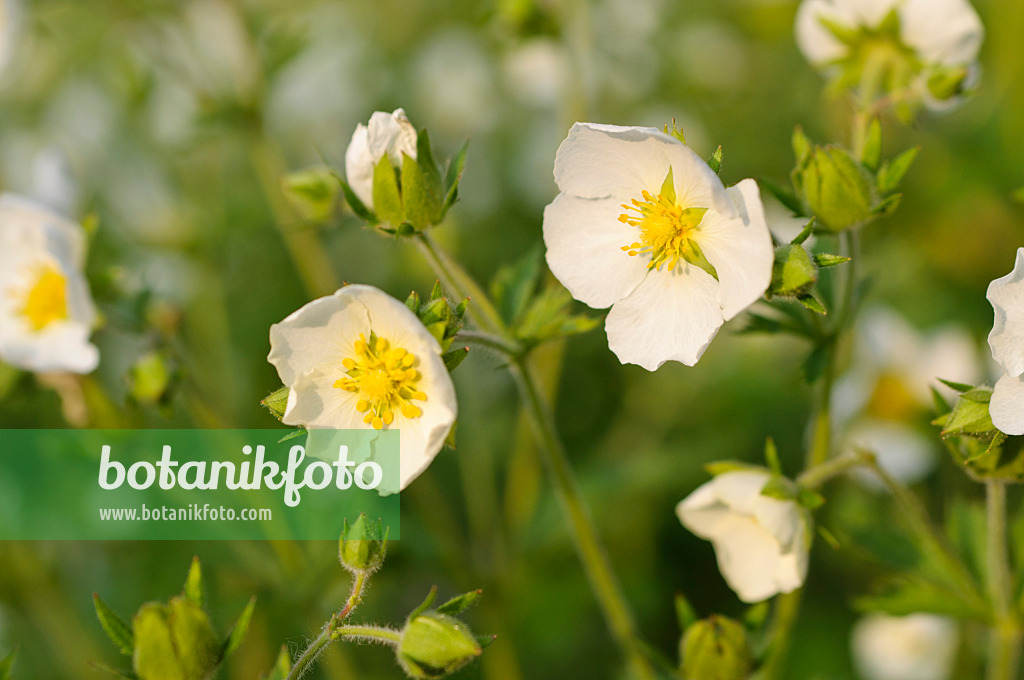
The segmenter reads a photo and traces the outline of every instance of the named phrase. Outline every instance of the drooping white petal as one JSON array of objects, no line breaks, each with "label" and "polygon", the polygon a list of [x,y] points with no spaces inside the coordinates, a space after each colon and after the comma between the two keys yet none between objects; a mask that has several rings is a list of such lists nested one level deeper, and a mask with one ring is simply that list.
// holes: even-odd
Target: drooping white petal
[{"label": "drooping white petal", "polygon": [[621,203],[640,197],[640,192],[645,190],[657,195],[668,173],[670,161],[666,150],[681,145],[679,141],[653,128],[620,126],[577,122],[557,150],[553,175],[561,192],[582,198],[612,198]]},{"label": "drooping white petal", "polygon": [[1006,434],[1013,435],[1024,435],[1024,376],[1003,375],[997,382],[994,388],[990,404],[990,413],[993,423],[997,429]]},{"label": "drooping white petal", "polygon": [[993,306],[995,313],[994,325],[988,339],[994,358],[1007,373],[1013,376],[1020,376],[1024,371],[1024,248],[1020,248],[1017,252],[1014,269],[1011,273],[990,283],[986,297]]},{"label": "drooping white petal", "polygon": [[300,375],[328,365],[336,366],[340,371],[344,359],[352,355],[353,346],[361,333],[368,337],[371,329],[369,316],[366,309],[349,290],[352,286],[339,289],[332,295],[317,299],[307,304],[270,328],[271,349],[267,360],[275,366],[283,384],[287,386],[292,385]]},{"label": "drooping white petal", "polygon": [[719,278],[718,297],[725,320],[730,320],[762,296],[770,284],[774,259],[774,250],[758,188],[755,180],[747,179],[728,189],[728,194],[736,209],[736,217],[729,217],[717,211],[705,213],[696,240],[710,263],[714,266]]},{"label": "drooping white petal", "polygon": [[653,372],[667,361],[672,360],[691,366],[697,362],[724,322],[717,298],[718,281],[696,266],[681,262],[673,271],[651,272],[629,296],[614,304],[607,317],[605,326],[610,348],[622,363],[637,364]]},{"label": "drooping white petal", "polygon": [[976,10],[965,0],[905,0],[899,7],[901,22],[901,37],[906,44],[916,50],[925,62],[947,66],[965,66],[975,61],[984,38],[984,28]]},{"label": "drooping white petal", "polygon": [[716,499],[738,512],[751,515],[755,514],[756,499],[760,496],[762,490],[770,480],[770,475],[767,470],[739,470],[716,476],[707,485],[713,492]]},{"label": "drooping white petal", "polygon": [[551,271],[575,298],[594,308],[606,308],[633,292],[647,274],[649,257],[631,257],[621,249],[637,241],[637,229],[621,222],[616,218],[624,211],[614,199],[584,199],[563,193],[544,209],[543,234],[546,250],[546,260]]},{"label": "drooping white petal", "polygon": [[763,601],[783,591],[777,577],[778,567],[783,558],[781,547],[771,534],[752,517],[732,514],[728,522],[723,523],[721,533],[712,541],[720,571],[727,582],[741,600],[750,603]]}]

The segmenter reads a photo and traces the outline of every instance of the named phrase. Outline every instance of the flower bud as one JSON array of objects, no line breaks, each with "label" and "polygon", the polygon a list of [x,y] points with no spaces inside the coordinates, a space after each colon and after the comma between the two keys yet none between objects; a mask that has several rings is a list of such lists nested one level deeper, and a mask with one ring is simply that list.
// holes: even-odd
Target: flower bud
[{"label": "flower bud", "polygon": [[796,297],[809,291],[818,280],[818,270],[805,248],[798,244],[788,244],[776,248],[770,291],[772,295],[777,295],[785,297]]},{"label": "flower bud", "polygon": [[451,616],[428,610],[413,617],[405,624],[396,653],[398,661],[409,677],[419,679],[440,678],[456,671],[472,661],[482,653],[482,647],[465,624]]},{"label": "flower bud", "polygon": [[205,612],[193,601],[184,597],[175,597],[169,604],[155,603],[144,604],[133,619],[135,646],[133,656],[133,668],[139,680],[161,680],[172,678],[179,680],[204,680],[212,675],[220,660],[220,643]]},{"label": "flower bud", "polygon": [[800,180],[806,200],[818,220],[818,225],[826,231],[839,232],[865,221],[873,216],[873,200],[870,183],[866,173],[846,150],[835,146],[814,148],[799,172]]},{"label": "flower bud", "polygon": [[376,571],[382,566],[386,552],[387,537],[380,520],[375,521],[369,520],[365,514],[361,514],[351,526],[345,521],[339,544],[339,561],[344,568],[353,573],[372,573]]},{"label": "flower bud", "polygon": [[681,672],[684,680],[746,680],[751,671],[751,655],[745,630],[741,624],[728,618],[713,616],[707,619],[696,622],[687,629],[680,644]]}]

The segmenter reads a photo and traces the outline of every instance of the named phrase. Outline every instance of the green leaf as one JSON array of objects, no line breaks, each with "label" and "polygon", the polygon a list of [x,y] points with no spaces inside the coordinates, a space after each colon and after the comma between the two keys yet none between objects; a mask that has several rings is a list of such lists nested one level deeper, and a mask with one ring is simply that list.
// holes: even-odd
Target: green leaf
[{"label": "green leaf", "polygon": [[448,188],[447,194],[443,204],[441,213],[442,218],[454,204],[458,199],[458,191],[465,165],[466,156],[468,148],[468,139],[449,163],[446,175],[445,183]]},{"label": "green leaf", "polygon": [[274,666],[268,674],[262,676],[262,680],[286,680],[291,668],[291,661],[287,645],[283,645],[275,662]]},{"label": "green leaf", "polygon": [[289,392],[289,387],[281,387],[263,399],[260,403],[268,409],[273,416],[279,420],[283,418],[286,409]]},{"label": "green leaf", "polygon": [[716,150],[708,160],[708,164],[716,174],[720,174],[723,160],[723,149],[721,145],[719,145]]},{"label": "green leaf", "polygon": [[798,167],[803,167],[809,159],[813,146],[809,138],[804,133],[801,126],[797,126],[794,130],[792,138],[792,144]]},{"label": "green leaf", "polygon": [[970,384],[951,381],[939,378],[939,382],[960,393],[965,393],[974,390],[975,386]]},{"label": "green leaf", "polygon": [[356,215],[365,221],[370,224],[375,224],[379,221],[376,216],[369,208],[367,208],[345,181],[338,179],[346,201]]},{"label": "green leaf", "polygon": [[340,184],[331,168],[324,166],[317,166],[290,173],[281,179],[282,190],[289,201],[304,219],[317,222],[327,221],[333,214],[341,188]]},{"label": "green leaf", "polygon": [[877,176],[877,187],[880,193],[887,194],[897,189],[919,153],[921,147],[914,147],[896,157],[895,159],[882,165]]},{"label": "green leaf", "polygon": [[389,157],[385,154],[375,166],[373,182],[373,200],[376,212],[380,219],[394,227],[400,226],[405,219],[401,193],[398,184],[398,179]]},{"label": "green leaf", "polygon": [[919,577],[909,575],[891,581],[885,590],[879,594],[859,598],[853,603],[856,608],[863,611],[880,611],[891,615],[902,616],[922,612],[941,614],[962,618],[974,617],[984,613],[978,612],[956,594]]},{"label": "green leaf", "polygon": [[765,459],[769,469],[776,475],[782,475],[782,469],[777,448],[772,437],[767,437],[765,445]]},{"label": "green leaf", "polygon": [[597,327],[601,322],[600,318],[578,315],[570,315],[567,310],[572,298],[565,289],[557,285],[552,285],[536,296],[524,314],[521,321],[514,330],[518,338],[528,343],[538,343],[555,338],[564,337],[585,333]]},{"label": "green leaf", "polygon": [[882,145],[882,130],[880,121],[878,117],[874,117],[869,123],[862,154],[862,163],[867,169],[873,173],[877,172],[881,163]]},{"label": "green leaf", "polygon": [[437,612],[453,616],[460,614],[474,604],[483,591],[478,589],[455,597],[436,608]]},{"label": "green leaf", "polygon": [[828,268],[840,265],[852,261],[853,258],[824,253],[814,255],[814,261],[817,266],[823,268]]},{"label": "green leaf", "polygon": [[10,672],[17,655],[17,650],[11,652],[2,659],[0,659],[0,680],[7,680],[10,676]]},{"label": "green leaf", "polygon": [[256,598],[254,595],[248,602],[245,607],[236,620],[228,635],[222,644],[222,648],[220,658],[222,659],[229,655],[238,649],[249,627],[256,602]]},{"label": "green leaf", "polygon": [[93,596],[95,610],[100,623],[107,636],[124,655],[132,655],[135,643],[132,629],[119,617],[112,610],[100,597],[96,592]]},{"label": "green leaf", "polygon": [[684,594],[677,592],[674,599],[675,609],[677,620],[681,633],[685,633],[688,628],[699,620],[698,615]]},{"label": "green leaf", "polygon": [[785,207],[795,215],[803,215],[805,210],[800,200],[795,194],[778,183],[772,180],[761,178],[757,182],[770,193]]},{"label": "green leaf", "polygon": [[200,561],[196,555],[193,559],[188,572],[183,591],[185,597],[191,600],[200,607],[205,607],[205,589],[202,577]]},{"label": "green leaf", "polygon": [[542,274],[543,249],[539,245],[532,248],[523,256],[514,262],[500,268],[491,283],[490,291],[495,304],[504,321],[511,326],[516,324],[525,312]]}]

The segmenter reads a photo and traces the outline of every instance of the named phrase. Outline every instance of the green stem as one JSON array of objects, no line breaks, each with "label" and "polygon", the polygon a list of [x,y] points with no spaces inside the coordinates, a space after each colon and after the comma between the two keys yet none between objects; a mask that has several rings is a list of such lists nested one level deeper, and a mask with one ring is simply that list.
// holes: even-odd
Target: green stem
[{"label": "green stem", "polygon": [[342,624],[361,602],[369,577],[366,572],[357,572],[355,576],[350,594],[343,608],[334,614],[322,628],[317,637],[306,647],[293,664],[290,671],[285,680],[297,680],[310,670],[322,652],[336,637],[337,631],[343,628]]},{"label": "green stem", "polygon": [[524,353],[524,349],[518,342],[510,341],[501,336],[494,335],[470,329],[471,330],[461,330],[458,334],[459,340],[491,349],[513,358],[521,357]]},{"label": "green stem", "polygon": [[811,446],[808,452],[806,468],[811,469],[824,463],[830,458],[832,429],[831,416],[831,401],[836,369],[836,353],[835,338],[825,340],[828,344],[825,365],[823,370],[820,399],[814,419],[812,428]]},{"label": "green stem", "polygon": [[987,676],[988,680],[1013,680],[1017,677],[1020,657],[1021,625],[1012,608],[1013,586],[1010,572],[1007,539],[1006,483],[1002,480],[986,480],[987,518],[987,563],[989,594],[991,599],[994,617],[990,643],[990,656]]},{"label": "green stem", "polygon": [[758,676],[758,680],[779,680],[785,677],[785,662],[789,651],[792,631],[795,625],[799,613],[802,596],[802,588],[792,592],[781,595],[775,601],[775,617],[773,625],[772,645],[767,658]]},{"label": "green stem", "polygon": [[401,631],[385,627],[365,625],[344,625],[335,629],[331,637],[333,641],[344,638],[352,638],[366,642],[373,642],[390,645],[398,645],[401,641]]},{"label": "green stem", "polygon": [[521,350],[508,351],[519,346],[516,340],[510,337],[495,308],[481,288],[442,250],[427,235],[422,233],[416,236],[418,245],[451,295],[472,297],[470,311],[481,332],[460,335],[505,353],[509,360],[509,369],[515,381],[539,451],[569,521],[580,560],[612,634],[624,654],[635,677],[651,680],[657,677],[640,641],[633,616],[589,515],[553,419],[550,408]]},{"label": "green stem", "polygon": [[806,470],[797,477],[796,481],[799,486],[810,489],[819,487],[836,477],[845,473],[850,470],[867,464],[863,456],[851,455],[837,457]]}]

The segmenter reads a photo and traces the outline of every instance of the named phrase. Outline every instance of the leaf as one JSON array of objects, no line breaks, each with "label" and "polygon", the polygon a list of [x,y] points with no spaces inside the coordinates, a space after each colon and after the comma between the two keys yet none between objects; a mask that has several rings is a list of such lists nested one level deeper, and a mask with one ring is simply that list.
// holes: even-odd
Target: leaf
[{"label": "leaf", "polygon": [[601,323],[601,319],[582,315],[569,315],[567,309],[572,299],[565,289],[557,285],[552,285],[536,297],[523,315],[522,320],[514,330],[518,338],[528,343],[538,343],[552,339],[585,333],[595,328]]},{"label": "leaf", "polygon": [[460,614],[474,604],[483,591],[478,589],[455,597],[436,608],[437,612],[453,616]]},{"label": "leaf", "polygon": [[782,469],[777,448],[772,437],[767,437],[765,445],[765,459],[769,469],[777,475],[782,475]]},{"label": "leaf", "polygon": [[723,160],[723,149],[721,145],[719,145],[716,150],[708,160],[708,164],[716,174],[720,174]]},{"label": "leaf", "polygon": [[873,173],[877,172],[881,163],[882,145],[882,130],[880,121],[878,117],[874,117],[869,123],[862,153],[862,164]]},{"label": "leaf", "polygon": [[680,629],[681,633],[685,633],[688,628],[699,620],[699,617],[694,609],[683,593],[676,593],[674,600],[676,616]]},{"label": "leaf", "polygon": [[446,176],[446,184],[448,187],[447,195],[442,206],[441,215],[443,218],[458,199],[458,191],[465,164],[465,160],[468,147],[468,139],[456,155],[450,162]]},{"label": "leaf", "polygon": [[93,597],[95,610],[100,623],[108,637],[121,652],[122,654],[129,655],[133,654],[135,644],[133,632],[129,625],[116,615],[110,607],[102,600],[98,594],[94,592]]},{"label": "leaf", "polygon": [[828,268],[840,265],[852,261],[853,258],[836,255],[824,253],[814,255],[814,261],[816,265],[822,268]]},{"label": "leaf", "polygon": [[378,220],[371,210],[367,208],[345,181],[339,179],[341,189],[346,201],[356,215],[365,221],[370,224],[376,224]]},{"label": "leaf", "polygon": [[256,598],[254,595],[248,602],[245,607],[236,620],[229,633],[222,645],[220,658],[222,659],[229,655],[238,649],[249,627],[256,602]]},{"label": "leaf", "polygon": [[202,577],[199,558],[196,555],[193,559],[188,572],[183,591],[185,597],[191,600],[200,607],[205,607],[205,589]]},{"label": "leaf", "polygon": [[891,581],[880,594],[858,598],[853,602],[856,608],[865,611],[878,611],[897,616],[903,616],[920,612],[927,612],[965,618],[984,615],[955,594],[919,577],[909,575]]},{"label": "leaf", "polygon": [[288,650],[287,645],[283,645],[275,662],[274,666],[268,674],[262,676],[262,680],[286,680],[291,668],[291,662]]},{"label": "leaf", "polygon": [[975,386],[965,383],[951,381],[939,378],[939,382],[956,391],[961,393],[965,393],[975,389]]},{"label": "leaf", "polygon": [[891,161],[884,163],[878,172],[876,185],[880,193],[886,194],[896,190],[918,155],[921,147],[914,147],[901,154]]},{"label": "leaf", "polygon": [[539,245],[532,248],[523,256],[513,263],[500,267],[490,285],[491,295],[504,321],[511,326],[516,324],[523,315],[540,279],[542,271],[543,255],[542,249]]},{"label": "leaf", "polygon": [[802,167],[809,159],[813,146],[810,140],[804,133],[801,126],[797,126],[794,130],[792,138],[792,144],[798,167]]},{"label": "leaf", "polygon": [[375,167],[373,181],[373,201],[378,216],[384,221],[395,227],[399,226],[404,220],[404,212],[401,194],[399,190],[397,176],[388,156],[385,154]]}]

